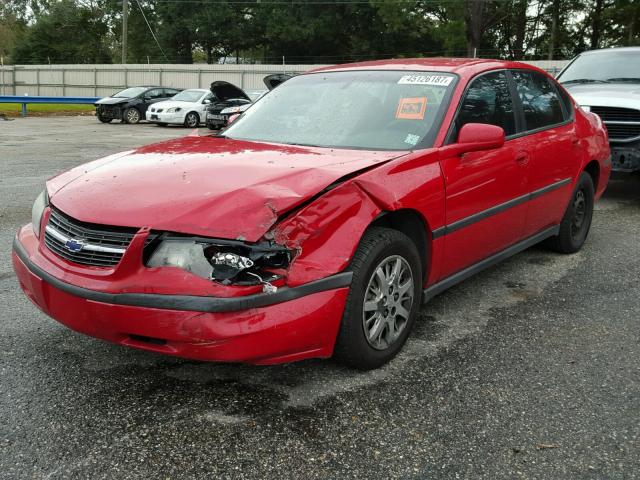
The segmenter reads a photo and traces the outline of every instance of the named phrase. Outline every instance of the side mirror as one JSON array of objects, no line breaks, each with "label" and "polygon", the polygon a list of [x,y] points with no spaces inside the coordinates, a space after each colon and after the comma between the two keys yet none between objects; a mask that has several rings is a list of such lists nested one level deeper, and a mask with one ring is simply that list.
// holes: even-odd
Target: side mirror
[{"label": "side mirror", "polygon": [[500,148],[504,145],[505,135],[503,128],[494,125],[478,123],[467,123],[461,128],[458,135],[457,143],[445,146],[441,149],[441,153],[445,153],[449,156],[455,156],[471,152],[488,150]]},{"label": "side mirror", "polygon": [[204,99],[202,103],[205,104],[209,104],[211,103],[211,99],[210,99],[206,98],[208,99]]},{"label": "side mirror", "polygon": [[240,115],[241,114],[237,113],[230,116],[229,117],[227,121],[227,125],[229,125],[237,119]]}]

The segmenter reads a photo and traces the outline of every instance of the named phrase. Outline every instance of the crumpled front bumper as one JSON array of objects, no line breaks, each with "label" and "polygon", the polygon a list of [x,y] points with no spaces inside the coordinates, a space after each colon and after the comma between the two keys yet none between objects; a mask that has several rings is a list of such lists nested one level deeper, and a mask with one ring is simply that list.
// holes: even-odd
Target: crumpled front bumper
[{"label": "crumpled front bumper", "polygon": [[[188,295],[172,295],[142,292],[110,292],[93,290],[70,282],[77,279],[71,274],[58,278],[47,272],[47,257],[40,249],[44,249],[29,226],[21,229],[14,241],[13,266],[22,288],[29,299],[45,313],[73,330],[108,341],[150,351],[199,360],[267,364],[300,360],[306,358],[331,356],[344,308],[351,278],[351,273],[340,274],[293,288],[282,287],[276,294],[257,294],[239,297],[218,298]],[[52,271],[58,271],[52,263]]]},{"label": "crumpled front bumper", "polygon": [[637,171],[640,171],[640,140],[634,142],[626,143],[610,142],[612,161],[612,170],[618,172],[624,172],[629,173]]},{"label": "crumpled front bumper", "polygon": [[113,119],[120,120],[122,119],[123,109],[121,105],[102,105],[98,104],[96,107],[96,111],[97,115],[103,118],[108,119]]}]

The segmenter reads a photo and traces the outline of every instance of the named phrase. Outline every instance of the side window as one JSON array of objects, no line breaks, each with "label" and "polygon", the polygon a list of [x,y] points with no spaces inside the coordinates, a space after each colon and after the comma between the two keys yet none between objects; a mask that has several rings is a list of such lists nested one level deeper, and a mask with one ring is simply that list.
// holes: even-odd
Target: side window
[{"label": "side window", "polygon": [[561,88],[556,87],[556,89],[559,93],[562,101],[565,107],[565,121],[572,117],[573,113],[573,103],[569,95],[566,91]]},{"label": "side window", "polygon": [[561,123],[565,120],[560,99],[555,89],[544,75],[532,71],[514,70],[512,73],[523,108],[526,124],[526,130],[533,130]]},{"label": "side window", "polygon": [[145,99],[146,98],[154,100],[153,99],[163,98],[163,90],[161,89],[151,89],[153,90],[149,90],[145,95]]},{"label": "side window", "polygon": [[177,90],[171,89],[164,89],[164,97],[169,98],[175,96],[178,92]]},{"label": "side window", "polygon": [[478,79],[473,80],[462,101],[455,124],[457,133],[462,126],[468,123],[484,123],[498,126],[503,128],[506,136],[516,134],[516,122],[513,104],[505,71],[499,71],[482,75]]}]

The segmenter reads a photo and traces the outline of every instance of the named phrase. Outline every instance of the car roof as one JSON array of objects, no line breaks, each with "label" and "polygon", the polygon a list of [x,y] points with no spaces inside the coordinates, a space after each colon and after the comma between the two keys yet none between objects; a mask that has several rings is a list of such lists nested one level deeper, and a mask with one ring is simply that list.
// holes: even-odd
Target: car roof
[{"label": "car roof", "polygon": [[614,51],[616,52],[621,51],[625,51],[640,52],[640,46],[636,47],[624,47],[608,48],[593,50],[589,50],[581,53],[580,55],[594,55],[605,53],[609,53]]},{"label": "car roof", "polygon": [[314,73],[328,71],[378,70],[392,70],[425,71],[445,72],[458,74],[462,77],[470,77],[487,70],[511,68],[529,69],[544,72],[544,71],[530,64],[515,61],[488,59],[459,58],[413,58],[409,59],[397,59],[370,61],[337,65],[315,69],[306,73]]},{"label": "car roof", "polygon": [[181,88],[177,87],[158,86],[154,86],[142,85],[143,86],[139,86],[125,87],[128,88],[137,88],[152,89],[159,88],[177,90],[181,90]]}]

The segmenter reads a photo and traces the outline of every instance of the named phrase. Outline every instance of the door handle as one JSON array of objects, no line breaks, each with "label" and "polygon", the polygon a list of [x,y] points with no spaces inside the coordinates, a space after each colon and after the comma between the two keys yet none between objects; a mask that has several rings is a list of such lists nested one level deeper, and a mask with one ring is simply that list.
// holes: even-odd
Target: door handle
[{"label": "door handle", "polygon": [[529,154],[526,152],[521,152],[517,154],[516,158],[516,162],[521,165],[526,165],[529,161]]}]

